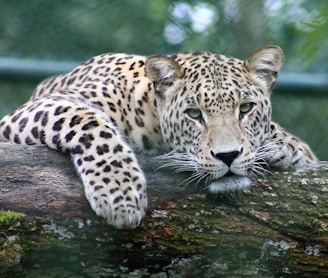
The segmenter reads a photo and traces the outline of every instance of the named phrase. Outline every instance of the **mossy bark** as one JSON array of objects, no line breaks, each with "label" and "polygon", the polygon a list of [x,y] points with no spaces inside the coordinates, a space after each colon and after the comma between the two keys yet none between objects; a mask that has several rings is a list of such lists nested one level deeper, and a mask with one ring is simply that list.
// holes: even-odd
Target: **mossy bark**
[{"label": "mossy bark", "polygon": [[[216,277],[224,276],[247,277],[266,277],[298,275],[309,278],[315,275],[328,276],[328,163],[322,163],[314,167],[295,172],[274,173],[264,179],[255,180],[250,190],[213,196],[207,195],[200,185],[190,184],[186,186],[180,185],[187,175],[175,175],[169,170],[156,170],[158,166],[155,161],[139,156],[147,176],[150,205],[147,216],[136,230],[116,230],[94,215],[85,198],[82,185],[68,157],[41,147],[31,147],[0,144],[0,243],[0,274],[15,277],[26,273],[30,276],[44,275],[48,277],[73,276],[127,277],[132,274],[138,277]],[[23,214],[9,214],[8,210]]]}]

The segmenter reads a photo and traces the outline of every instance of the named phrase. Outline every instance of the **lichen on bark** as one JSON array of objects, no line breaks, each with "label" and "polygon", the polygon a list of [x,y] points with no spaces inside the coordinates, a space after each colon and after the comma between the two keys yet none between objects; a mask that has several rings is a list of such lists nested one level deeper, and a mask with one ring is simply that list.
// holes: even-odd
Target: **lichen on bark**
[{"label": "lichen on bark", "polygon": [[[0,220],[6,215],[0,223],[0,274],[15,277],[27,274],[31,276],[45,275],[53,277],[59,273],[63,276],[113,276],[128,277],[133,274],[137,277],[161,277],[166,274],[175,277],[192,276],[213,277],[223,276],[250,277],[301,275],[307,277],[328,275],[328,230],[328,163],[322,163],[314,167],[295,172],[276,172],[266,178],[254,180],[250,190],[213,196],[208,194],[199,186],[191,184],[187,187],[179,185],[187,176],[173,175],[171,171],[157,170],[157,165],[147,158],[139,157],[147,175],[150,206],[146,218],[136,230],[115,230],[92,212],[84,196],[83,187],[67,157],[44,148],[0,144],[0,166],[1,170],[0,183]],[[8,210],[26,214],[8,214]]]}]

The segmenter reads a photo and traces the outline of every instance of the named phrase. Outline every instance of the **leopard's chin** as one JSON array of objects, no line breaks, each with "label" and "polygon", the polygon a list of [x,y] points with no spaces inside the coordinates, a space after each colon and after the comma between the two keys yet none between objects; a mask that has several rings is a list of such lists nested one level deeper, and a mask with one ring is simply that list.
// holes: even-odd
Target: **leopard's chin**
[{"label": "leopard's chin", "polygon": [[208,187],[209,192],[214,193],[232,191],[246,189],[250,187],[251,185],[251,180],[246,176],[232,175],[228,175],[215,180],[213,180]]}]

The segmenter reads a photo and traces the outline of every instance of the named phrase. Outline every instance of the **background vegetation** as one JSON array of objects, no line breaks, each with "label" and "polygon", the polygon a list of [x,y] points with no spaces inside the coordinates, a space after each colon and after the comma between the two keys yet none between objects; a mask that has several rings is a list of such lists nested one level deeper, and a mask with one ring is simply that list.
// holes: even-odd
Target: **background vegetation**
[{"label": "background vegetation", "polygon": [[[324,0],[309,1],[303,0],[208,0],[192,1],[154,0],[150,1],[138,0],[125,1],[113,0],[109,1],[99,0],[31,0],[27,1],[13,0],[0,0],[0,56],[9,58],[81,62],[91,56],[106,52],[125,52],[143,54],[166,53],[200,49],[223,53],[245,59],[255,50],[269,44],[277,44],[283,48],[286,56],[285,72],[326,74],[328,69],[328,2]],[[288,93],[277,90],[273,96],[273,118],[282,125],[309,142],[320,158],[328,161],[327,139],[328,135],[328,92],[317,94],[309,90],[305,94],[299,94],[291,87]],[[8,79],[0,76],[0,117],[9,112],[27,100],[38,80]]]}]

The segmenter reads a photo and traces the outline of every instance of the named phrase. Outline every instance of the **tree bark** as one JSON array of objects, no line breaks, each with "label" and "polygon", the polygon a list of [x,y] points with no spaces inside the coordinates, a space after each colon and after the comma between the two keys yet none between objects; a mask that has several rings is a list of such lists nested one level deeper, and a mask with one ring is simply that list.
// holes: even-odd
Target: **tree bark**
[{"label": "tree bark", "polygon": [[[0,209],[5,210],[11,210],[24,213],[35,216],[47,216],[53,219],[59,219],[85,217],[94,218],[95,216],[86,199],[84,193],[83,185],[75,171],[73,165],[68,156],[44,147],[17,145],[6,143],[0,143]],[[181,195],[187,193],[180,187],[176,185],[182,183],[186,175],[173,175],[170,170],[154,171],[161,165],[155,160],[141,155],[139,160],[146,172],[149,188],[150,196],[157,193],[155,206],[162,205],[165,201],[177,199]],[[152,197],[149,202],[153,204]],[[159,197],[160,201],[156,201]]]},{"label": "tree bark", "polygon": [[[159,166],[156,161],[140,155],[139,159],[147,176],[150,205],[147,215],[140,227],[131,231],[119,231],[112,228],[94,214],[85,198],[83,187],[68,157],[44,147],[34,147],[0,143],[0,275],[1,268],[19,264],[26,274],[26,267],[37,264],[54,273],[63,268],[62,262],[59,266],[53,265],[55,260],[41,255],[50,250],[70,254],[68,262],[72,265],[84,266],[75,275],[87,275],[86,272],[93,271],[93,276],[102,276],[110,268],[117,276],[138,270],[144,277],[150,273],[177,275],[211,277],[230,275],[238,277],[271,276],[277,275],[283,277],[288,274],[301,274],[303,278],[316,275],[328,276],[328,163],[324,162],[310,168],[295,172],[274,173],[264,179],[254,180],[252,187],[241,192],[215,195],[207,195],[200,185],[192,184],[185,186],[181,185],[188,175],[173,174],[171,170],[156,170]],[[1,213],[7,210],[24,213],[25,217],[18,217],[18,221],[6,221],[1,224]],[[13,242],[8,231],[17,237]],[[50,234],[58,240],[49,240]]]}]

